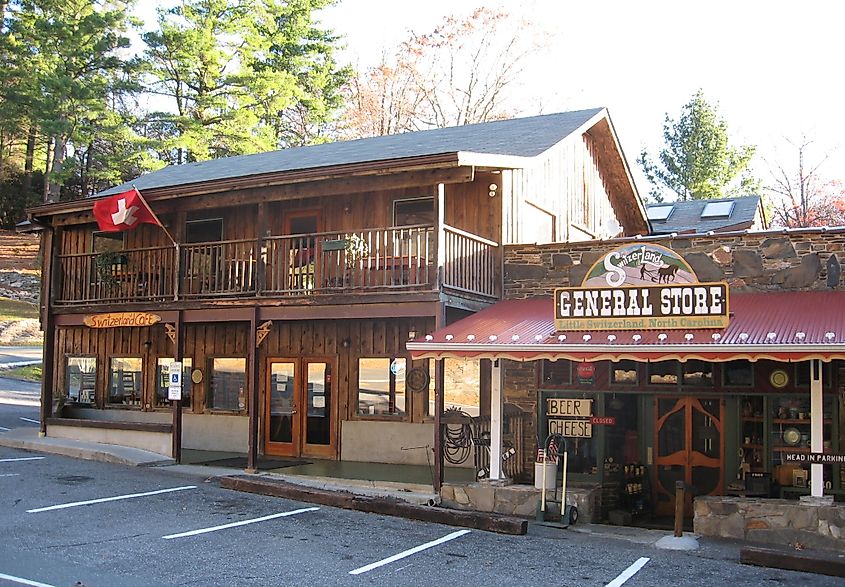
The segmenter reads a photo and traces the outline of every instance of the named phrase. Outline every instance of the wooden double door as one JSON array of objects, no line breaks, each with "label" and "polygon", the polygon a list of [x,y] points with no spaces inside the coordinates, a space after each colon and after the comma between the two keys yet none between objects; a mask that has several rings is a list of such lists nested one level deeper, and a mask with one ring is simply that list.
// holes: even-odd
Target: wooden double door
[{"label": "wooden double door", "polygon": [[684,509],[687,516],[692,516],[692,496],[697,495],[718,495],[724,491],[724,399],[687,397],[656,397],[655,402],[655,448],[654,503],[655,515],[668,516],[674,515],[676,482],[683,481],[693,491],[686,491]]},{"label": "wooden double door", "polygon": [[264,451],[267,455],[296,457],[303,456],[336,458],[336,440],[337,396],[333,374],[335,370],[335,359],[325,357],[299,357],[295,358],[270,358],[267,363],[263,426],[264,430]]}]

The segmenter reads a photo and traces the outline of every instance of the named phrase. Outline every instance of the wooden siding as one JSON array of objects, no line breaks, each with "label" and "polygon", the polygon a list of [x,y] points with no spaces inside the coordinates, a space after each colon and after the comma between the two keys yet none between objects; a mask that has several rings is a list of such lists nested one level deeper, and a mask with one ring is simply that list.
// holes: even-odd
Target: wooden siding
[{"label": "wooden siding", "polygon": [[[410,357],[405,345],[409,331],[413,330],[421,335],[434,329],[434,317],[373,319],[276,321],[258,351],[262,402],[268,357],[337,357],[336,388],[339,420],[356,418],[355,393],[358,377],[358,358],[363,357]],[[99,407],[107,404],[109,358],[114,357],[141,357],[144,362],[144,409],[152,409],[155,395],[155,375],[157,358],[172,358],[174,349],[162,323],[151,327],[136,328],[94,329],[83,326],[57,327],[53,370],[57,374],[54,398],[54,406],[67,386],[65,367],[67,355],[97,357],[96,401]],[[244,322],[208,322],[185,324],[185,358],[190,358],[194,368],[201,368],[205,376],[201,384],[191,384],[192,401],[189,410],[201,414],[208,380],[207,359],[214,357],[247,357],[248,324]],[[411,401],[414,421],[422,420],[426,399],[420,395]],[[427,360],[421,360],[410,365],[427,368]]]},{"label": "wooden siding", "polygon": [[529,221],[526,212],[527,201],[554,214],[556,221],[556,241],[586,240],[592,234],[597,237],[611,236],[607,221],[614,218],[620,224],[611,204],[611,199],[596,158],[593,138],[585,134],[579,139],[575,138],[562,143],[549,150],[538,164],[526,168],[502,172],[504,213],[502,242],[506,244],[537,242],[536,224]]}]

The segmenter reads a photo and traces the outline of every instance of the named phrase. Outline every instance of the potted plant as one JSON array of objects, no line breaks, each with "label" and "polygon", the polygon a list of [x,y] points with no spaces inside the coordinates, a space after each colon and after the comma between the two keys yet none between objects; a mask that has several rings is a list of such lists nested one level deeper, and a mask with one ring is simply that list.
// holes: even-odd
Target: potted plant
[{"label": "potted plant", "polygon": [[116,286],[118,282],[115,272],[115,266],[124,265],[126,262],[126,257],[123,253],[116,251],[106,251],[98,253],[94,260],[98,281],[108,287]]}]

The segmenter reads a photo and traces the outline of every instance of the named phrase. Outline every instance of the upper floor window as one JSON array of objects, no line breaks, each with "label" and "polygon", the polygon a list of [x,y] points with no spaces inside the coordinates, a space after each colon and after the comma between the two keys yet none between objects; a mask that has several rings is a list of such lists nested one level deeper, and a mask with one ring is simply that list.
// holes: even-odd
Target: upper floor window
[{"label": "upper floor window", "polygon": [[434,199],[429,197],[411,199],[394,201],[394,226],[433,225],[435,222]]},{"label": "upper floor window", "polygon": [[101,253],[118,252],[124,249],[124,232],[93,232],[92,253]]},{"label": "upper floor window", "polygon": [[218,242],[223,240],[223,218],[216,218],[214,219],[192,220],[186,222],[186,230],[185,239],[187,243]]}]

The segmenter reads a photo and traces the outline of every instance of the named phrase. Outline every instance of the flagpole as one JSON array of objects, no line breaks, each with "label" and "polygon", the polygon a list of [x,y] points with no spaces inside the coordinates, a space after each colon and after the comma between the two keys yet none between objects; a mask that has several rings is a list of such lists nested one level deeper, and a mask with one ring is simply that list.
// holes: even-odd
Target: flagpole
[{"label": "flagpole", "polygon": [[173,244],[178,248],[178,244],[171,234],[164,225],[160,219],[157,215],[152,209],[139,190],[138,190],[133,183],[132,187],[147,210],[152,216],[156,222],[164,231]]},{"label": "flagpole", "polygon": [[180,251],[180,245],[173,237],[147,202],[141,193],[133,183],[132,187],[135,191],[139,199],[148,211],[172,242],[175,248],[175,277],[173,297],[174,297],[174,301],[178,301],[180,293],[181,256]]}]

